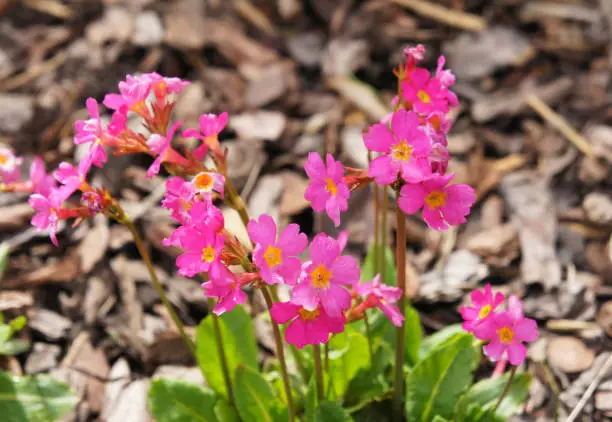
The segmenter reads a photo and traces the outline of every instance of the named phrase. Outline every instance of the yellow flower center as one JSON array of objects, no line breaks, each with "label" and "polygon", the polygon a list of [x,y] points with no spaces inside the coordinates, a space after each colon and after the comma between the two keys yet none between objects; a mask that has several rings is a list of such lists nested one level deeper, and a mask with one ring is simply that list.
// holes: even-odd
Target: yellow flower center
[{"label": "yellow flower center", "polygon": [[492,310],[492,309],[491,305],[487,304],[481,308],[478,315],[479,319],[483,319],[487,317],[490,313]]},{"label": "yellow flower center", "polygon": [[413,150],[413,147],[408,144],[404,139],[400,142],[392,147],[392,152],[393,156],[396,160],[403,161],[409,161]]},{"label": "yellow flower center", "polygon": [[332,195],[336,195],[338,190],[336,184],[330,179],[332,178],[326,178],[326,190]]},{"label": "yellow flower center", "polygon": [[207,262],[211,262],[214,260],[215,256],[215,250],[212,246],[208,246],[202,250],[202,260]]},{"label": "yellow flower center", "polygon": [[2,154],[0,154],[0,166],[3,166],[7,164],[9,160],[9,159],[6,155]]},{"label": "yellow flower center", "polygon": [[430,208],[434,208],[434,209],[445,205],[446,201],[446,193],[441,191],[436,190],[430,193],[426,196],[425,201]]},{"label": "yellow flower center", "polygon": [[209,191],[212,189],[213,183],[213,179],[212,177],[209,173],[203,172],[197,175],[194,179],[194,185],[198,190]]},{"label": "yellow flower center", "polygon": [[269,267],[274,267],[281,264],[282,262],[281,251],[282,250],[278,248],[273,246],[268,246],[264,254],[264,258]]},{"label": "yellow flower center", "polygon": [[512,342],[514,336],[514,332],[508,327],[502,327],[501,329],[497,330],[497,333],[501,342],[504,343],[508,344]]},{"label": "yellow flower center", "polygon": [[421,101],[422,102],[426,104],[430,102],[431,100],[430,96],[424,90],[420,90],[417,94],[417,96]]},{"label": "yellow flower center", "polygon": [[326,288],[329,286],[329,282],[333,274],[321,263],[316,269],[311,272],[312,283],[315,287],[322,288]]},{"label": "yellow flower center", "polygon": [[304,320],[308,321],[316,319],[320,314],[320,312],[318,308],[312,311],[310,311],[304,308],[301,308],[298,312],[302,320]]}]

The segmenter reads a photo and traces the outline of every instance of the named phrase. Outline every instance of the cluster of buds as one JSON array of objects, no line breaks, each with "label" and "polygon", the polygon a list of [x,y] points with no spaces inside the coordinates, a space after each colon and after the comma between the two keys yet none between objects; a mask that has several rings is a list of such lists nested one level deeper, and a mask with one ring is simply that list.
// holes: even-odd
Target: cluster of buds
[{"label": "cluster of buds", "polygon": [[478,339],[488,342],[483,349],[485,354],[493,361],[507,360],[513,365],[520,365],[526,357],[526,349],[523,343],[536,341],[539,336],[536,321],[525,317],[522,310],[522,302],[515,296],[510,296],[507,300],[507,306],[502,307],[506,299],[502,292],[492,293],[491,287],[488,283],[482,291],[478,290],[473,291],[471,295],[473,306],[465,306],[460,309],[461,314],[464,319],[463,329],[474,334]]}]

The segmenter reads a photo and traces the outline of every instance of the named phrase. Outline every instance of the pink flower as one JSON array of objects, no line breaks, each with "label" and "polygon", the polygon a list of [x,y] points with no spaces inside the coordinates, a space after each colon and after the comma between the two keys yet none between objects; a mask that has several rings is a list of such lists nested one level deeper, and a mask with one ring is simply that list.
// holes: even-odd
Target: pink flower
[{"label": "pink flower", "polygon": [[0,148],[0,177],[4,183],[12,183],[18,181],[20,178],[20,166],[23,162],[23,158],[15,156],[12,151],[6,148]]},{"label": "pink flower", "polygon": [[282,283],[294,285],[297,281],[301,268],[301,262],[297,256],[303,252],[307,246],[308,242],[307,235],[300,233],[298,224],[290,224],[283,229],[276,241],[277,227],[272,217],[264,214],[260,216],[259,221],[251,220],[248,224],[248,233],[252,241],[256,244],[253,254],[253,259],[259,270],[261,278],[268,284],[275,284]]},{"label": "pink flower", "polygon": [[86,101],[86,106],[91,118],[88,120],[77,120],[74,125],[76,133],[74,137],[74,141],[75,145],[90,143],[91,145],[87,155],[92,164],[100,168],[108,159],[107,154],[102,144],[102,138],[105,136],[100,117],[98,104],[96,100],[89,97]]},{"label": "pink flower", "polygon": [[189,220],[189,211],[192,207],[195,193],[192,184],[177,176],[172,176],[166,182],[166,194],[161,203],[163,207],[171,211],[172,217],[184,224]]},{"label": "pink flower", "polygon": [[209,201],[194,202],[188,214],[186,225],[181,226],[174,231],[170,236],[162,241],[163,245],[168,246],[182,246],[181,239],[187,234],[191,233],[192,229],[202,232],[210,232],[217,233],[223,229],[224,225],[224,218],[222,212]]},{"label": "pink flower", "polygon": [[293,287],[291,295],[294,303],[302,306],[308,310],[313,311],[321,306],[329,316],[336,318],[351,306],[351,298],[350,294],[343,284],[353,284],[359,281],[360,273],[358,262],[351,256],[340,256],[341,252],[339,242],[323,233],[319,233],[313,240],[309,248],[312,260],[303,265],[299,283]]},{"label": "pink flower", "polygon": [[[474,290],[471,294],[472,302],[474,306],[464,306],[460,308],[461,315],[465,321],[463,324],[463,329],[469,332],[473,332],[481,326],[492,323],[496,308],[503,303],[505,299],[504,295],[499,292],[493,295],[490,284],[486,284],[483,291],[479,290]],[[477,338],[480,335],[476,334]]]},{"label": "pink flower", "polygon": [[330,317],[322,306],[318,306],[313,309],[309,310],[302,306],[291,302],[278,302],[273,305],[270,312],[273,320],[277,323],[282,324],[290,322],[285,331],[285,340],[300,349],[309,344],[322,344],[327,342],[330,334],[335,334],[343,332],[346,320],[343,314],[340,314],[336,317]]},{"label": "pink flower", "polygon": [[514,311],[505,311],[497,313],[493,316],[493,322],[486,325],[486,329],[482,328],[480,339],[491,340],[488,344],[484,346],[483,351],[491,360],[496,361],[503,359],[507,359],[512,365],[520,365],[524,360],[526,356],[526,349],[522,342],[532,342],[538,339],[539,335],[537,328],[537,324],[533,319],[525,318],[522,314],[522,310],[520,312]]},{"label": "pink flower", "polygon": [[208,230],[201,232],[194,229],[188,228],[184,231],[184,235],[180,237],[181,246],[187,251],[179,256],[176,261],[176,264],[179,268],[178,274],[187,277],[192,277],[201,272],[210,272],[214,275],[221,265],[220,258],[224,244],[225,236]]},{"label": "pink flower", "polygon": [[222,174],[214,172],[200,172],[192,179],[191,183],[195,191],[205,200],[212,201],[213,197],[213,191],[218,192],[223,199],[224,195],[224,190],[225,178]]},{"label": "pink flower", "polygon": [[176,122],[168,131],[167,136],[163,136],[158,134],[154,134],[150,136],[146,143],[150,150],[158,155],[147,171],[147,177],[150,178],[159,173],[160,169],[162,163],[168,161],[175,151],[171,147],[171,141],[177,128],[183,123],[181,122]]},{"label": "pink flower", "polygon": [[445,64],[445,57],[441,55],[438,59],[436,74],[436,76],[440,81],[442,87],[442,91],[445,95],[450,104],[455,107],[458,105],[458,99],[455,93],[454,93],[447,88],[455,84],[455,77],[451,70],[444,70],[443,68]]},{"label": "pink flower", "polygon": [[386,285],[381,282],[381,277],[378,273],[371,282],[356,284],[355,289],[359,295],[363,298],[367,307],[376,306],[380,308],[387,316],[393,324],[399,327],[402,326],[404,320],[404,316],[397,306],[391,304],[398,301],[402,293],[400,288]]},{"label": "pink flower", "polygon": [[412,60],[415,62],[422,61],[424,57],[425,51],[425,47],[421,44],[416,45],[418,46],[412,47],[405,47],[403,51],[404,56],[408,60]]},{"label": "pink flower", "polygon": [[423,208],[423,218],[430,227],[436,230],[446,230],[449,225],[456,226],[465,222],[470,210],[476,199],[475,191],[471,186],[463,184],[446,185],[453,179],[454,174],[444,176],[435,174],[420,183],[403,185],[397,205],[407,214],[413,214]]},{"label": "pink flower", "polygon": [[399,172],[405,181],[412,183],[419,182],[431,174],[431,167],[427,158],[431,151],[431,141],[421,127],[418,116],[414,112],[401,109],[394,113],[391,122],[391,130],[384,124],[376,124],[370,127],[369,131],[364,136],[364,142],[369,150],[384,153],[372,161],[369,168],[369,176],[374,178],[378,185],[387,185],[393,183],[397,178]]},{"label": "pink flower", "polygon": [[56,235],[60,218],[58,217],[58,213],[60,212],[63,202],[67,199],[66,192],[60,189],[53,189],[46,195],[36,193],[31,195],[28,201],[36,213],[31,220],[31,224],[35,227],[37,231],[49,230],[49,235],[52,242],[55,246],[59,246]]},{"label": "pink flower", "polygon": [[204,290],[207,297],[212,297],[217,298],[217,303],[213,310],[216,315],[220,315],[233,309],[237,304],[244,304],[247,295],[240,289],[241,283],[237,276],[229,271],[226,267],[219,265],[219,271],[210,274],[210,281],[206,282],[201,285]]},{"label": "pink flower", "polygon": [[194,155],[198,160],[202,160],[206,156],[210,144],[213,144],[218,141],[218,136],[225,127],[228,120],[228,112],[224,112],[219,115],[211,114],[202,114],[199,120],[199,132],[194,129],[189,129],[183,132],[182,136],[185,138],[197,138],[202,140],[202,144],[193,151]]},{"label": "pink flower", "polygon": [[403,97],[412,104],[413,110],[418,113],[427,115],[433,112],[440,112],[444,113],[448,112],[448,102],[445,90],[437,77],[430,78],[430,72],[422,68],[415,68],[408,76],[408,78],[401,82],[402,92]]},{"label": "pink flower", "polygon": [[58,169],[53,172],[53,177],[64,186],[59,188],[63,193],[62,195],[67,198],[73,193],[87,183],[86,179],[91,163],[90,161],[82,160],[76,169],[72,164],[65,162],[61,162],[58,167]]},{"label": "pink flower", "polygon": [[348,209],[348,200],[350,193],[348,186],[343,182],[344,168],[340,162],[335,160],[330,153],[326,155],[326,164],[324,164],[320,156],[314,152],[309,152],[307,163],[303,164],[307,174],[311,181],[306,190],[304,196],[310,202],[314,211],[319,212],[325,210],[327,214],[332,220],[337,228],[340,223],[340,212]]},{"label": "pink flower", "polygon": [[40,157],[36,157],[33,161],[30,167],[30,181],[32,185],[33,192],[47,197],[51,190],[56,188],[57,184],[55,180],[52,175],[46,173],[45,165],[43,161]]}]

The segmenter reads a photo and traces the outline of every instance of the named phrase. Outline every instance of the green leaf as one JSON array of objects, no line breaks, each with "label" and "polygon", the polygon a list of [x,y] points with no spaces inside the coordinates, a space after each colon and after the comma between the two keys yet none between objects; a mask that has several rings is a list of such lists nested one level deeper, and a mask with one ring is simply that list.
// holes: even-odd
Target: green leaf
[{"label": "green leaf", "polygon": [[329,343],[330,347],[329,358],[329,375],[334,394],[329,397],[342,397],[352,379],[356,376],[360,369],[366,368],[370,365],[370,361],[368,349],[368,342],[364,335],[357,332],[345,332],[333,336]]},{"label": "green leaf", "polygon": [[420,359],[425,358],[429,353],[435,349],[444,345],[448,340],[452,338],[456,335],[460,333],[466,334],[464,333],[466,332],[462,329],[461,324],[454,324],[446,327],[440,330],[424,339],[422,343],[419,351],[419,355]]},{"label": "green leaf", "polygon": [[[397,276],[397,272],[395,264],[395,257],[394,252],[387,244],[384,248],[384,260],[383,264],[385,277],[383,279],[383,283],[390,285],[396,285]],[[375,256],[379,253],[381,246],[375,244],[371,244],[361,269],[361,279],[365,281],[369,281],[373,279],[376,274],[375,269]]]},{"label": "green leaf", "polygon": [[433,420],[433,422],[448,422],[448,420],[438,415],[436,415]]},{"label": "green leaf", "polygon": [[394,351],[387,342],[383,342],[374,354],[373,365],[360,370],[350,383],[345,394],[345,398],[344,403],[351,408],[351,412],[355,411],[362,408],[373,401],[379,400],[389,391],[390,387],[388,380],[388,370],[393,364],[395,355]]},{"label": "green leaf", "polygon": [[0,244],[0,280],[2,280],[5,271],[8,263],[8,259],[10,252],[10,248],[8,243],[7,242],[3,242],[1,243]]},{"label": "green leaf", "polygon": [[235,409],[232,408],[227,401],[223,399],[219,399],[215,407],[214,412],[219,422],[240,422],[240,419]]},{"label": "green leaf", "polygon": [[25,326],[27,322],[27,318],[24,316],[18,316],[18,317],[14,319],[10,322],[10,326],[13,334],[19,331]]},{"label": "green leaf", "polygon": [[12,333],[12,331],[10,325],[4,324],[0,324],[0,346],[7,341],[11,337]]},{"label": "green leaf", "polygon": [[520,411],[522,405],[528,394],[529,387],[531,380],[531,375],[524,373],[518,374],[514,377],[506,395],[503,399],[496,412],[494,411],[496,404],[504,390],[511,373],[507,373],[500,377],[485,379],[473,385],[461,398],[457,404],[455,412],[457,422],[505,422]]},{"label": "green leaf", "polygon": [[243,421],[273,422],[287,420],[286,411],[274,393],[269,383],[263,377],[263,376],[254,370],[244,366],[237,366],[234,385],[235,399],[238,412]]},{"label": "green leaf", "polygon": [[[419,355],[422,343],[423,333],[420,318],[417,311],[408,303],[405,309],[405,321],[404,325],[405,333],[405,363],[412,367],[419,361]],[[382,312],[372,319],[372,334],[376,339],[383,337],[394,349],[396,342],[396,328]]]},{"label": "green leaf", "polygon": [[5,343],[0,342],[0,355],[10,356],[14,356],[25,352],[30,349],[30,342],[18,338],[14,338],[9,340],[4,342]]},{"label": "green leaf", "polygon": [[315,413],[314,422],[352,422],[353,420],[346,410],[341,407],[338,403],[330,401],[324,401],[319,404]]},{"label": "green leaf", "polygon": [[406,381],[406,403],[407,419],[412,421],[429,422],[437,415],[446,418],[451,418],[459,398],[472,382],[472,370],[476,356],[476,352],[472,344],[473,340],[471,335],[459,334],[448,340],[443,346],[433,350],[427,357],[416,365],[408,375]]},{"label": "green leaf", "polygon": [[[236,368],[239,364],[252,368],[257,368],[257,349],[252,322],[245,310],[241,307],[236,307],[233,311],[224,314],[218,321],[222,339],[223,349],[225,353],[230,378],[233,379]],[[196,331],[196,352],[199,364],[208,384],[215,392],[224,397],[228,398],[223,376],[221,360],[218,351],[218,347],[215,333],[213,316],[209,316],[202,321]]]},{"label": "green leaf", "polygon": [[0,371],[0,406],[3,422],[47,422],[57,420],[74,408],[78,400],[68,386],[46,375],[17,377],[6,372]]},{"label": "green leaf", "polygon": [[180,380],[161,378],[152,381],[148,394],[148,404],[152,415],[159,422],[217,422],[218,420],[214,412],[216,398],[214,393],[200,386]]}]

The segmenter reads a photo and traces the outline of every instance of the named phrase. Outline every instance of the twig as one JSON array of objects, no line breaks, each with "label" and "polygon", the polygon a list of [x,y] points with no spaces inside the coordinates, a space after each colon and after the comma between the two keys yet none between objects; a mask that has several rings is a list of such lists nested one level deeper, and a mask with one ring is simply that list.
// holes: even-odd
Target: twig
[{"label": "twig", "polygon": [[545,103],[535,95],[531,95],[527,100],[528,104],[544,119],[563,134],[567,139],[575,145],[575,147],[590,158],[596,158],[591,145],[584,137],[583,137],[559,114],[554,111]]},{"label": "twig", "polygon": [[589,399],[608,372],[612,367],[612,353],[611,353],[585,392],[576,406],[566,420],[566,422],[574,422],[579,415]]},{"label": "twig", "polygon": [[73,16],[73,12],[71,8],[57,1],[53,0],[24,0],[23,3],[28,7],[39,12],[45,13],[60,19],[68,19]]},{"label": "twig", "polygon": [[66,52],[60,52],[49,59],[28,69],[24,72],[12,78],[0,82],[0,90],[7,91],[15,89],[27,84],[31,81],[44,74],[52,71],[59,67],[67,60],[68,56]]},{"label": "twig", "polygon": [[423,0],[387,0],[409,9],[420,15],[453,27],[474,31],[481,31],[487,28],[487,24],[485,20],[478,16],[471,14],[450,9],[440,5],[427,2]]}]

